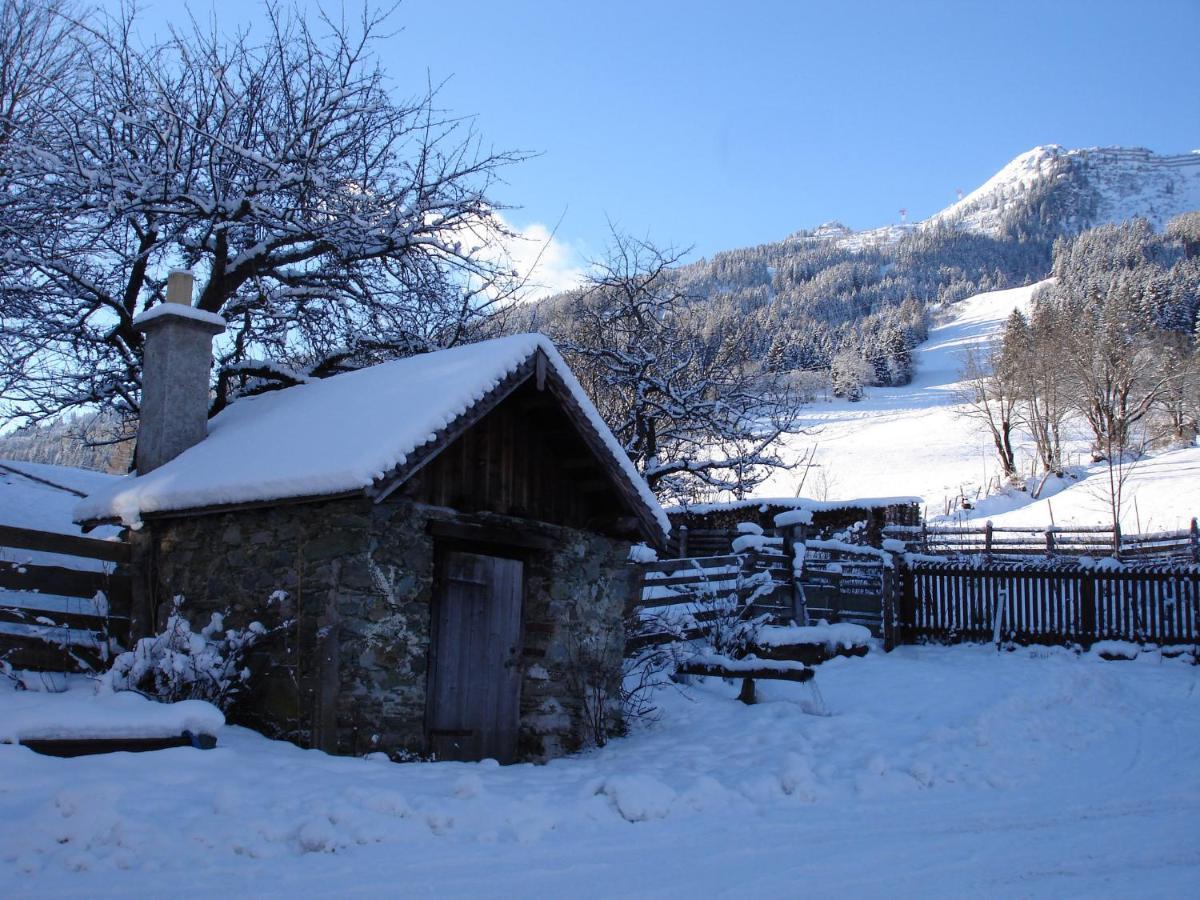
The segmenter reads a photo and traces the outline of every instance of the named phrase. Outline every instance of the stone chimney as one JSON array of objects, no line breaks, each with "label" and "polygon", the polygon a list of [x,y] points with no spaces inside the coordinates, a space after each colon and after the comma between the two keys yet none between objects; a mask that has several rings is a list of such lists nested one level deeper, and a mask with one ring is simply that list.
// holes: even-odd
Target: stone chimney
[{"label": "stone chimney", "polygon": [[192,307],[193,277],[189,271],[172,271],[168,278],[167,301],[144,312],[132,324],[145,335],[143,353],[142,398],[135,462],[138,475],[145,475],[177,456],[206,437],[209,402],[209,380],[212,361],[211,339],[225,330],[226,323],[221,317]]}]

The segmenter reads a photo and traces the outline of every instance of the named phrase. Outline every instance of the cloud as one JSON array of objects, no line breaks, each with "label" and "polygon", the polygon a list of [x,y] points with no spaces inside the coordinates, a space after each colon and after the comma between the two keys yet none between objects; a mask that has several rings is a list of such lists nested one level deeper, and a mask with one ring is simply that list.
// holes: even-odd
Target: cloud
[{"label": "cloud", "polygon": [[552,233],[549,227],[537,222],[521,227],[505,222],[516,236],[508,241],[505,250],[514,270],[522,276],[528,276],[527,289],[530,300],[540,298],[578,286],[586,275],[584,256],[578,247]]}]

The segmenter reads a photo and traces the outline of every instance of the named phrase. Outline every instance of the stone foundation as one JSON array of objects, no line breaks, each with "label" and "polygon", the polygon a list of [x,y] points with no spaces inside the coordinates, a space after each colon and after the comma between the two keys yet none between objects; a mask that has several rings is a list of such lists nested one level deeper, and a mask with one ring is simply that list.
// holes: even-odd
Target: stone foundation
[{"label": "stone foundation", "polygon": [[[379,505],[360,497],[152,521],[155,599],[161,607],[174,595],[185,596],[184,612],[196,623],[206,623],[211,612],[229,612],[229,625],[295,623],[256,654],[254,688],[229,717],[271,735],[344,755],[384,750],[395,757],[425,754],[426,679],[429,659],[435,544],[428,527],[436,519],[464,521],[451,510],[420,505],[398,494]],[[481,513],[468,520],[550,540],[552,550],[524,551],[525,567],[519,754],[525,760],[544,760],[586,745],[599,727],[611,731],[621,728],[618,692],[623,646],[622,611],[629,588],[628,543],[576,529]]]}]

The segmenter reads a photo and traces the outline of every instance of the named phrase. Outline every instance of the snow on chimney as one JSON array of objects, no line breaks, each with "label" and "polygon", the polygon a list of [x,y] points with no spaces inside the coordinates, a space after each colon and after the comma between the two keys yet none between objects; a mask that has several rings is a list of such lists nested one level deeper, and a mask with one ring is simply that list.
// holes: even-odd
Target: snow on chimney
[{"label": "snow on chimney", "polygon": [[164,464],[205,438],[209,404],[209,380],[212,361],[212,337],[225,331],[226,323],[220,316],[192,307],[193,277],[189,271],[172,271],[168,276],[167,301],[144,312],[132,324],[145,335],[143,351],[142,396],[135,462],[138,474],[144,475]]}]

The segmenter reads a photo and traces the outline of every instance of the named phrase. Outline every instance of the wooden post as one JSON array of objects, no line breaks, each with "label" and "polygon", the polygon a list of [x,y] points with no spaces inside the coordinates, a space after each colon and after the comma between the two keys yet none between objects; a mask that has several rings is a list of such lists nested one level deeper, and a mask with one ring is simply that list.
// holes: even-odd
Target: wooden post
[{"label": "wooden post", "polygon": [[131,648],[139,639],[155,634],[157,630],[153,562],[153,539],[150,525],[137,530],[129,529],[127,535],[130,551],[129,571],[130,577],[129,644]]},{"label": "wooden post", "polygon": [[986,560],[990,563],[992,554],[993,532],[993,521],[987,520],[985,527],[985,546],[984,551]]},{"label": "wooden post", "polygon": [[1119,559],[1121,555],[1122,543],[1122,532],[1119,523],[1114,523],[1113,532],[1113,557]]},{"label": "wooden post", "polygon": [[1052,557],[1055,551],[1054,533],[1052,527],[1045,530],[1045,550],[1047,557]]},{"label": "wooden post", "polygon": [[1090,647],[1095,637],[1096,625],[1096,581],[1094,575],[1090,572],[1083,572],[1080,577],[1079,588],[1081,643],[1086,650]]},{"label": "wooden post", "polygon": [[754,678],[747,677],[742,680],[741,690],[737,699],[743,703],[748,705],[752,705],[756,703],[756,688]]},{"label": "wooden post", "polygon": [[895,641],[899,644],[911,639],[916,623],[916,609],[915,572],[901,559],[896,562],[900,566],[897,576],[898,585],[896,634]]},{"label": "wooden post", "polygon": [[688,558],[688,526],[682,524],[679,529],[679,558]]},{"label": "wooden post", "polygon": [[805,593],[802,584],[802,572],[796,570],[795,557],[797,544],[803,546],[806,539],[806,530],[804,525],[797,525],[787,529],[790,536],[790,549],[788,555],[788,560],[791,572],[793,615],[798,625],[805,626],[810,624]]},{"label": "wooden post", "polygon": [[897,644],[896,630],[897,626],[896,617],[896,599],[895,595],[897,580],[892,572],[883,571],[882,576],[883,593],[882,600],[882,632],[885,652],[891,652]]},{"label": "wooden post", "polygon": [[1200,565],[1200,527],[1198,527],[1198,521],[1197,517],[1192,517],[1190,527],[1190,538],[1193,562]]},{"label": "wooden post", "polygon": [[842,597],[841,584],[843,576],[841,558],[841,554],[834,550],[831,554],[831,561],[836,567],[836,571],[830,572],[831,590],[831,617],[834,623],[840,622],[840,610]]}]

